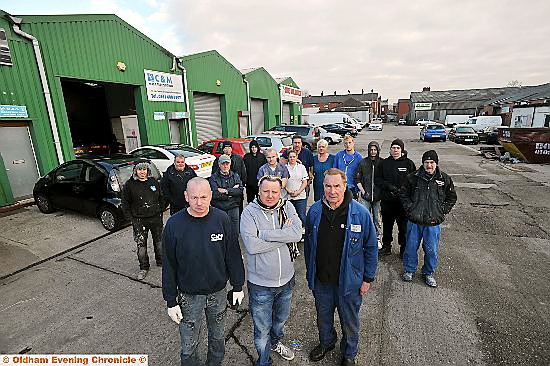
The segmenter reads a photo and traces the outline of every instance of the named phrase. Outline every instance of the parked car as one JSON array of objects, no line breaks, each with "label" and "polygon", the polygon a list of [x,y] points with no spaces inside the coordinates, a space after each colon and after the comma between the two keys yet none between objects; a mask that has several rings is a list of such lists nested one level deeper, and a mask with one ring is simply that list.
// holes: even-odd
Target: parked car
[{"label": "parked car", "polygon": [[232,145],[232,153],[240,155],[242,157],[249,152],[249,147],[250,139],[236,138],[216,138],[218,139],[209,140],[204,142],[197,147],[197,149],[205,153],[211,154],[218,158],[223,153],[222,141],[231,141]]},{"label": "parked car", "polygon": [[322,127],[318,127],[321,135],[321,138],[325,140],[330,144],[336,144],[340,143],[343,139],[341,135],[337,134],[338,133],[329,132],[325,129]]},{"label": "parked car", "polygon": [[140,147],[130,152],[131,156],[146,158],[152,161],[162,174],[167,170],[169,166],[173,164],[175,155],[177,154],[181,154],[185,156],[185,162],[198,176],[206,178],[210,177],[213,163],[216,157],[210,154],[186,145],[175,144],[173,145],[149,145]]},{"label": "parked car", "polygon": [[450,140],[460,144],[478,144],[479,139],[478,135],[473,128],[464,126],[456,126],[451,129],[448,135],[449,139]]},{"label": "parked car", "polygon": [[112,157],[87,159],[81,158],[64,163],[39,179],[34,186],[33,195],[38,208],[42,213],[51,213],[58,209],[67,209],[98,217],[105,229],[113,231],[119,228],[128,221],[121,208],[121,191],[125,183],[132,175],[135,164],[142,162],[150,162],[152,176],[160,180],[160,172],[150,160],[122,154]]},{"label": "parked car", "polygon": [[498,133],[499,127],[497,126],[487,126],[481,130],[478,134],[480,142],[484,142],[488,144],[497,144],[498,142]]},{"label": "parked car", "polygon": [[420,133],[420,140],[425,141],[430,141],[439,140],[445,142],[447,138],[447,133],[444,125],[437,123],[426,124],[421,130]]},{"label": "parked car", "polygon": [[322,127],[329,132],[335,133],[344,136],[348,134],[354,137],[357,136],[357,132],[358,131],[353,128],[346,127],[342,125],[338,124],[326,124],[328,125],[323,125]]},{"label": "parked car", "polygon": [[290,132],[301,136],[303,140],[303,146],[311,150],[316,150],[317,143],[320,139],[320,132],[318,128],[314,126],[306,125],[277,125],[268,130],[271,131]]},{"label": "parked car", "polygon": [[383,124],[381,123],[371,123],[368,128],[369,131],[382,131],[383,129]]},{"label": "parked car", "polygon": [[419,126],[423,126],[429,123],[433,123],[433,121],[425,119],[420,119],[416,121],[416,125]]},{"label": "parked car", "polygon": [[480,131],[484,128],[488,126],[502,126],[502,120],[501,116],[478,116],[476,117],[471,117],[466,121],[460,125],[472,127],[476,132]]},{"label": "parked car", "polygon": [[398,123],[396,124],[401,125],[406,125],[406,120],[404,119],[399,119]]},{"label": "parked car", "polygon": [[287,150],[292,148],[292,140],[291,136],[278,135],[266,133],[266,134],[251,135],[246,137],[247,139],[252,140],[256,140],[258,143],[262,152],[270,148],[274,148],[278,152],[280,156]]}]

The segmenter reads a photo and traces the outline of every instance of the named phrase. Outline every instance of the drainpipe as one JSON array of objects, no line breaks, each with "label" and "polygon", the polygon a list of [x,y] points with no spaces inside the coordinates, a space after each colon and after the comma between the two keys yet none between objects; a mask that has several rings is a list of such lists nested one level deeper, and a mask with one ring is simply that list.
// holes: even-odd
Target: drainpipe
[{"label": "drainpipe", "polygon": [[21,30],[20,27],[23,19],[9,15],[12,25],[13,31],[20,36],[29,40],[32,41],[33,47],[38,68],[47,110],[51,128],[57,157],[60,164],[64,163],[64,160],[59,137],[53,106],[51,99],[51,95],[47,81],[44,65],[39,45],[37,38]]},{"label": "drainpipe", "polygon": [[280,119],[279,121],[282,126],[283,122],[283,106],[282,91],[283,86],[280,84],[279,83],[280,100]]},{"label": "drainpipe", "polygon": [[173,67],[176,66],[182,71],[183,75],[183,79],[184,97],[187,111],[188,115],[188,127],[189,145],[194,147],[194,143],[192,131],[192,127],[190,110],[189,95],[188,90],[187,71],[185,67],[177,60],[175,56],[173,59]]},{"label": "drainpipe", "polygon": [[252,133],[251,114],[251,109],[250,104],[251,106],[250,100],[250,96],[249,83],[243,75],[243,80],[246,85],[247,105],[247,109],[249,113],[247,120],[248,135]]}]

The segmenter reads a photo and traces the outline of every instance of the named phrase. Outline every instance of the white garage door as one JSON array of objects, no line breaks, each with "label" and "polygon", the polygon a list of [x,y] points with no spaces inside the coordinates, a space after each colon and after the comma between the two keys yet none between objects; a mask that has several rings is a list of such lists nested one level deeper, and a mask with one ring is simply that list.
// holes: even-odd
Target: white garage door
[{"label": "white garage door", "polygon": [[290,103],[283,103],[283,124],[290,124],[290,115],[291,117],[290,110]]},{"label": "white garage door", "polygon": [[259,134],[265,131],[264,106],[264,101],[260,99],[251,99],[251,112],[252,130],[251,134]]},{"label": "white garage door", "polygon": [[197,93],[193,93],[197,139],[199,144],[204,141],[222,137],[221,105],[219,96],[211,94]]}]

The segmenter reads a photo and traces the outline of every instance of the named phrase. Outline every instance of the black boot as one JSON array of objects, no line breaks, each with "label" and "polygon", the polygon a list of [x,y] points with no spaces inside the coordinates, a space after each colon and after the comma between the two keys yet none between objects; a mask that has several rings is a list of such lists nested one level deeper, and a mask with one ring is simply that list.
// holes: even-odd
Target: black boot
[{"label": "black boot", "polygon": [[327,353],[335,348],[335,344],[329,345],[330,346],[325,346],[321,344],[319,344],[311,351],[309,355],[309,359],[314,362],[316,362],[321,360],[325,357]]}]

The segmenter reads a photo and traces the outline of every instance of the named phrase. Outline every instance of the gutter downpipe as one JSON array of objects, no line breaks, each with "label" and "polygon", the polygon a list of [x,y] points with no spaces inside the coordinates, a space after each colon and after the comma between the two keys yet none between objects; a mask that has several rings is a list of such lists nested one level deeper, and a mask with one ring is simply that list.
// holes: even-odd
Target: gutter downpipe
[{"label": "gutter downpipe", "polygon": [[39,44],[37,38],[21,30],[19,25],[22,23],[22,19],[9,15],[9,17],[12,22],[13,31],[20,36],[29,40],[32,41],[33,47],[38,68],[44,96],[51,128],[57,157],[60,164],[64,163],[63,153],[61,147],[58,130],[51,99],[51,95],[48,84]]},{"label": "gutter downpipe", "polygon": [[282,84],[279,84],[280,103],[280,121],[279,119],[280,125],[284,124],[283,117],[283,103],[282,92],[283,88]]},{"label": "gutter downpipe", "polygon": [[183,79],[184,95],[185,102],[188,115],[188,128],[189,144],[191,147],[195,147],[193,141],[192,125],[191,121],[190,108],[188,88],[187,73],[186,69],[178,59],[176,62],[176,56],[173,59],[173,67],[175,71],[175,65],[182,71],[183,75],[182,74]]},{"label": "gutter downpipe", "polygon": [[[247,120],[247,124],[248,134],[252,134],[251,114],[251,110],[250,106],[251,106],[250,100],[250,96],[249,83],[246,79],[244,75],[243,76],[243,80],[246,85],[247,103],[247,109],[249,113]],[[264,124],[264,128],[265,130],[265,126]]]}]

